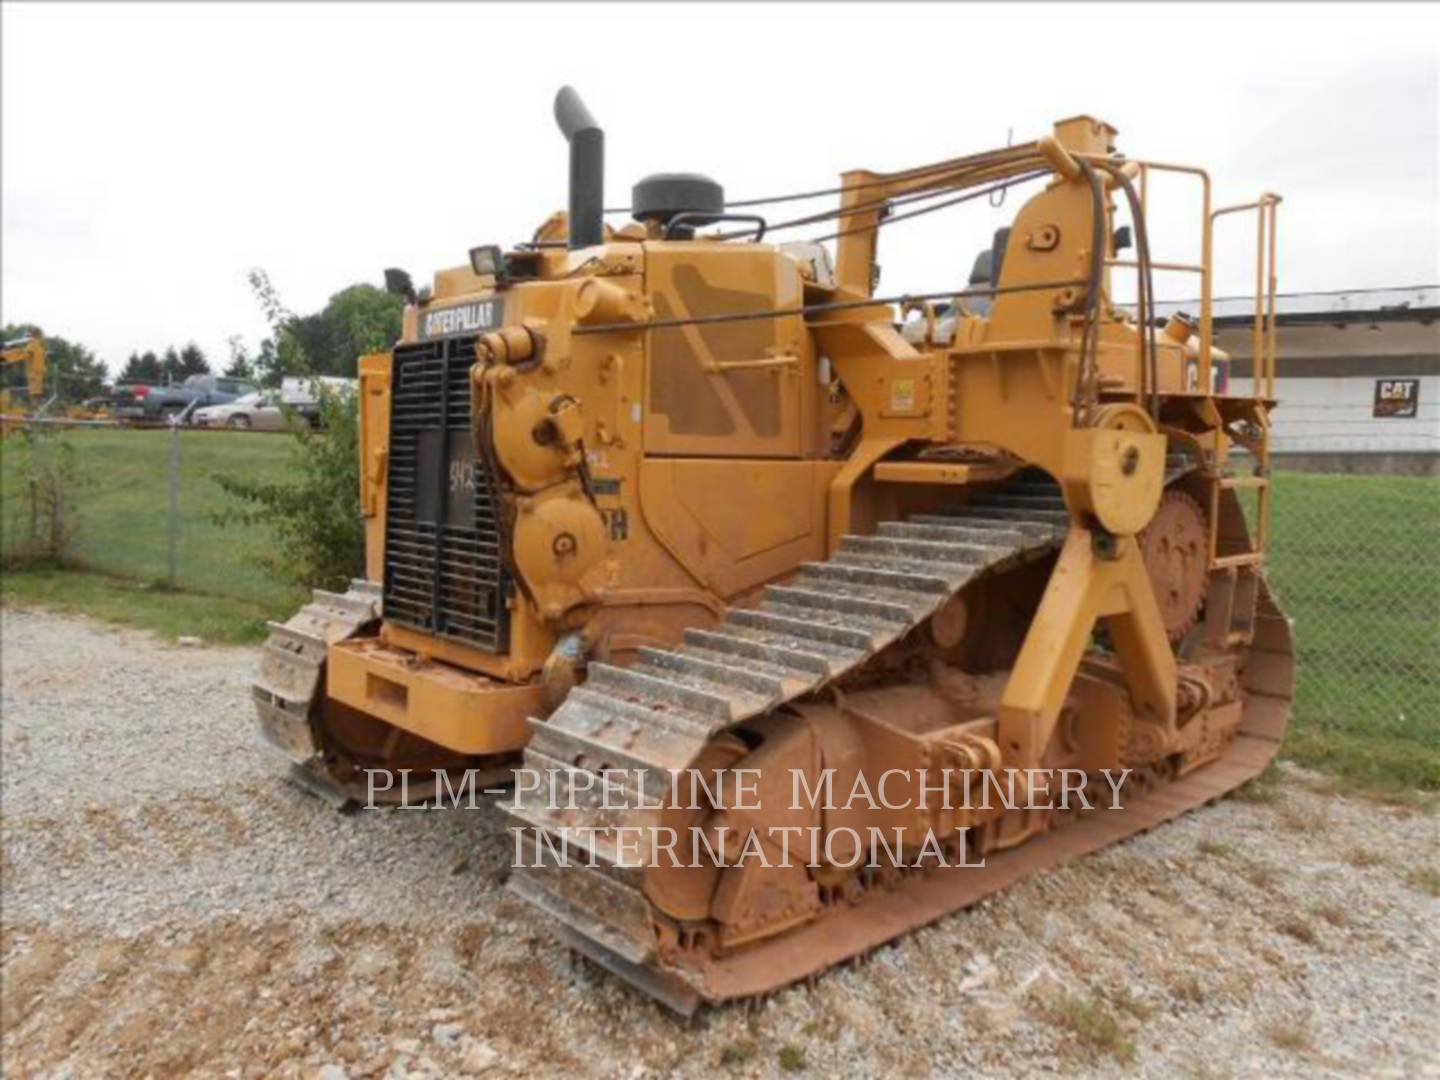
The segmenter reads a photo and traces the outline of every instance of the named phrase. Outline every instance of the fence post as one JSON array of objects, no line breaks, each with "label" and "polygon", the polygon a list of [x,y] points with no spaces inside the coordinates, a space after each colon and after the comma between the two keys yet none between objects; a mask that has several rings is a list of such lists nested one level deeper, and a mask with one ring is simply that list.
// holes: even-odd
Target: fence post
[{"label": "fence post", "polygon": [[177,588],[178,568],[179,513],[180,454],[179,439],[179,424],[173,416],[170,422],[170,450],[168,504],[168,584],[171,589]]},{"label": "fence post", "polygon": [[41,451],[38,428],[32,423],[26,423],[23,429],[23,437],[27,442],[27,450],[30,456],[30,477],[28,484],[30,518],[29,554],[33,556],[39,552],[40,524],[41,511],[40,504],[41,495],[38,477],[41,466],[39,458]]}]

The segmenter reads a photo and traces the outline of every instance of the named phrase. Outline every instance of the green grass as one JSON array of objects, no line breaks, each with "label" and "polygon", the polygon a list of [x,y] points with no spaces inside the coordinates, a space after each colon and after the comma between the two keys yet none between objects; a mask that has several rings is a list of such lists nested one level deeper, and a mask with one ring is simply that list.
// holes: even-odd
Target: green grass
[{"label": "green grass", "polygon": [[182,636],[195,636],[214,643],[242,644],[261,640],[265,635],[265,620],[278,614],[262,604],[228,597],[206,596],[188,592],[173,592],[132,580],[77,569],[44,567],[5,571],[0,577],[0,604],[18,608],[33,607],[89,615],[102,620],[149,630],[172,640]]},{"label": "green grass", "polygon": [[[89,570],[145,582],[163,580],[167,573],[167,522],[170,433],[166,431],[84,430],[52,436],[73,448],[84,484],[77,498],[77,533],[66,560]],[[285,470],[291,443],[289,438],[241,433],[184,431],[179,435],[181,472],[177,587],[184,591],[244,600],[278,614],[295,600],[295,591],[249,561],[270,542],[266,530],[214,524],[210,516],[230,504],[214,477],[217,472],[276,478]],[[28,534],[25,501],[18,497],[18,455],[11,453],[12,438],[0,452],[0,499],[3,503],[4,553],[9,556]]]},{"label": "green grass", "polygon": [[1293,724],[1282,753],[1301,764],[1325,770],[1364,790],[1382,793],[1410,790],[1440,791],[1440,480],[1432,477],[1378,477],[1280,473],[1275,476],[1268,577],[1285,611],[1294,619],[1300,675]]},{"label": "green grass", "polygon": [[1092,1057],[1107,1053],[1122,1065],[1134,1063],[1138,1054],[1135,1041],[1124,1029],[1111,1010],[1099,999],[1066,996],[1046,1007],[1046,1018],[1054,1025],[1066,1030],[1075,1038],[1079,1048]]},{"label": "green grass", "polygon": [[779,1049],[777,1058],[780,1068],[787,1072],[800,1072],[805,1070],[807,1066],[805,1052],[801,1047],[795,1044],[786,1044]]}]

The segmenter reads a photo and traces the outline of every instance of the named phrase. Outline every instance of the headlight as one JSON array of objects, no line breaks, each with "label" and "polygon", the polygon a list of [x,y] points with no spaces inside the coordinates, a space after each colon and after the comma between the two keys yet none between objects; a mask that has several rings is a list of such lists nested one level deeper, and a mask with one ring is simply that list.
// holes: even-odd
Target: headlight
[{"label": "headlight", "polygon": [[502,249],[497,245],[483,245],[471,249],[469,254],[472,270],[478,276],[493,276],[497,289],[508,284],[505,263]]}]

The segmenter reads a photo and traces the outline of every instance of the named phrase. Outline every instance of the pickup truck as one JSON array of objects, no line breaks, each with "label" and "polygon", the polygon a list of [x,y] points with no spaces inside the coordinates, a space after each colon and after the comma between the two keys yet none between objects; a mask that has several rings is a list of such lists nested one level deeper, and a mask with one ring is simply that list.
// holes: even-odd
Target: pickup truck
[{"label": "pickup truck", "polygon": [[256,393],[259,387],[247,381],[220,376],[202,374],[189,376],[181,383],[163,387],[118,387],[115,397],[115,415],[120,418],[159,421],[180,413],[193,404],[197,408],[228,403],[244,395]]}]

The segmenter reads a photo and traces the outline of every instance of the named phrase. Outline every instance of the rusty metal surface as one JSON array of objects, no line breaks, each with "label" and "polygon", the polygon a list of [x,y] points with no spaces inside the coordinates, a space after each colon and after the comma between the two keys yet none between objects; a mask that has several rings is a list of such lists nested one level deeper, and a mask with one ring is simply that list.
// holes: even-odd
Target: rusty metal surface
[{"label": "rusty metal surface", "polygon": [[1172,642],[1180,641],[1194,626],[1204,600],[1207,581],[1206,555],[1208,532],[1205,511],[1197,500],[1186,491],[1171,489],[1164,494],[1154,517],[1138,537],[1142,555],[1153,586],[1167,634]]},{"label": "rusty metal surface", "polygon": [[[654,811],[600,809],[599,785],[577,783],[588,770],[644,768],[661,777],[690,766],[720,731],[813,692],[864,665],[876,653],[922,623],[969,584],[1055,548],[1068,530],[1058,491],[1046,483],[1020,482],[955,510],[882,525],[875,537],[846,537],[830,561],[806,564],[784,585],[769,588],[757,609],[732,611],[717,629],[690,631],[676,650],[647,650],[631,669],[592,664],[590,678],[545,722],[536,721],[524,764],[538,772],[557,771],[559,800],[544,792],[519,792],[508,809],[521,826],[549,833],[553,843],[576,850],[575,829],[644,825]],[[510,888],[550,916],[563,942],[679,1013],[690,1013],[701,1004],[762,995],[822,971],[980,899],[1023,877],[1111,844],[1219,797],[1259,773],[1273,757],[1287,723],[1295,678],[1290,627],[1263,589],[1246,675],[1242,730],[1215,762],[1132,798],[1125,809],[1087,815],[988,858],[986,868],[914,870],[866,891],[858,902],[831,903],[810,923],[699,966],[674,967],[661,960],[640,873],[617,866],[616,853],[597,840],[584,850],[597,864],[516,868]],[[1185,463],[1171,461],[1167,480],[1185,473]]]},{"label": "rusty metal surface", "polygon": [[[560,848],[608,827],[642,824],[653,811],[600,809],[602,787],[586,774],[622,766],[661,777],[691,765],[718,732],[816,690],[854,669],[921,623],[966,584],[1019,558],[1052,549],[1067,530],[1062,498],[1053,484],[1017,485],[946,514],[928,515],[922,523],[902,523],[878,537],[847,536],[830,561],[804,564],[786,585],[769,587],[758,608],[733,610],[716,630],[688,632],[679,650],[646,650],[632,668],[591,663],[587,680],[545,722],[537,722],[524,758],[526,767],[555,778],[557,799],[546,789],[518,793],[508,809],[522,826],[546,832]],[[637,874],[627,883],[615,869],[616,853],[592,843],[583,853],[601,864],[515,868],[509,887],[557,921],[569,939],[586,941],[585,953],[650,992],[631,972],[654,962],[655,940]],[[667,986],[686,977],[671,972],[661,980]]]}]

